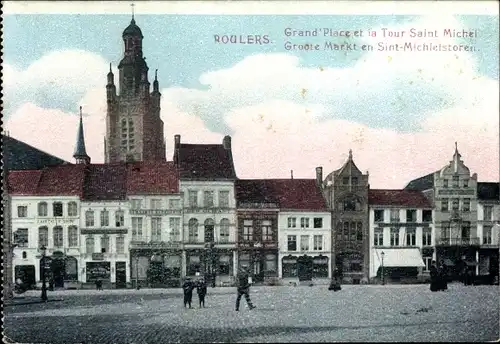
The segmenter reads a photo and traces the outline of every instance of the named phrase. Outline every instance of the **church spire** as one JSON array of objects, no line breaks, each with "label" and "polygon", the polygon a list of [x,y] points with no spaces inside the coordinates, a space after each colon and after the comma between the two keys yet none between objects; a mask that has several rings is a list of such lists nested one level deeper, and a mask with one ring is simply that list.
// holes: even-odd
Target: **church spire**
[{"label": "church spire", "polygon": [[155,78],[153,84],[153,92],[159,92],[159,83],[157,77],[158,68],[157,70],[156,68],[155,73]]},{"label": "church spire", "polygon": [[458,151],[458,146],[456,141],[455,143],[455,151],[453,157],[454,172],[457,173],[458,171],[458,166],[460,165],[461,161],[461,156],[459,152]]},{"label": "church spire", "polygon": [[74,154],[72,155],[75,159],[77,164],[89,164],[91,159],[90,158],[87,154],[86,151],[84,137],[83,123],[82,112],[82,108],[80,105],[80,119],[79,126],[77,134],[77,140]]}]

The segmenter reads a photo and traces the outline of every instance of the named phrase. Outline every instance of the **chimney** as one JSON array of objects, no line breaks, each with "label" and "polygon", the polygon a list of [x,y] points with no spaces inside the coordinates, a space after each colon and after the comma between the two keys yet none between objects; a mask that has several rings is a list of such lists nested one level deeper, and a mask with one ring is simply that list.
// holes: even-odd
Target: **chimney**
[{"label": "chimney", "polygon": [[293,179],[293,170],[290,170],[291,176],[292,181]]},{"label": "chimney", "polygon": [[316,183],[318,187],[322,187],[322,181],[323,183],[322,176],[322,171],[323,173],[322,167],[316,167]]},{"label": "chimney", "polygon": [[227,135],[225,137],[224,135],[223,141],[223,145],[224,149],[229,150],[231,150],[231,136]]},{"label": "chimney", "polygon": [[174,135],[174,145],[175,149],[178,149],[180,147],[180,143],[181,137],[179,134],[175,134],[177,135]]}]

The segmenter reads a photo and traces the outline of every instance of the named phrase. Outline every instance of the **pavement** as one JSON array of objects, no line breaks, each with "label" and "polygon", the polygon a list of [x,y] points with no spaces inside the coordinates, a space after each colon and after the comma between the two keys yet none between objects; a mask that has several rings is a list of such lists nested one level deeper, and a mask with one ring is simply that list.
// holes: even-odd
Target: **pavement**
[{"label": "pavement", "polygon": [[389,285],[383,286],[347,285],[339,292],[328,291],[326,286],[301,287],[252,287],[251,298],[257,308],[249,311],[243,298],[239,313],[234,310],[235,288],[209,288],[205,308],[198,309],[196,293],[193,298],[194,309],[185,309],[182,304],[182,291],[178,289],[107,290],[101,291],[60,291],[49,293],[49,297],[64,298],[62,302],[11,306],[4,310],[4,333],[10,342],[27,343],[199,343],[318,342],[354,341],[361,342],[419,342],[424,341],[479,342],[499,340],[499,286],[465,286],[458,284],[451,284],[446,292],[430,292],[428,285]]}]

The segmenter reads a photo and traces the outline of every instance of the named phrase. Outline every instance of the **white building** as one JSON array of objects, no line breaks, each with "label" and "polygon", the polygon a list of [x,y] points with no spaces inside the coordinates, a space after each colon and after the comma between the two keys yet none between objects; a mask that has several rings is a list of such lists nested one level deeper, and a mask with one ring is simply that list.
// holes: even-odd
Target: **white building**
[{"label": "white building", "polygon": [[284,284],[303,281],[322,284],[327,283],[331,277],[332,268],[331,263],[332,258],[331,239],[331,214],[328,210],[320,189],[314,179],[291,179],[287,180],[276,180],[279,205],[280,210],[278,216],[278,231],[279,253],[278,266],[279,276]]},{"label": "white building", "polygon": [[399,190],[380,190],[370,189],[369,194],[369,235],[371,239],[370,252],[370,271],[369,276],[372,281],[382,281],[382,273],[386,282],[396,282],[413,281],[417,279],[427,279],[432,261],[435,260],[433,215],[432,204],[421,191]]}]

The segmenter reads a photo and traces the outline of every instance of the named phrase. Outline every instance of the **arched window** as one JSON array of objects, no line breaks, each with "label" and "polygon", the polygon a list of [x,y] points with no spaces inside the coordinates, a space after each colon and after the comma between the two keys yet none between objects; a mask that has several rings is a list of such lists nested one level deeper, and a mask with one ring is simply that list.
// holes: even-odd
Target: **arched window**
[{"label": "arched window", "polygon": [[44,246],[47,247],[48,245],[48,228],[45,226],[41,226],[43,227],[39,227],[38,234],[38,246],[40,247]]},{"label": "arched window", "polygon": [[197,242],[198,238],[198,220],[194,218],[191,218],[188,222],[188,241],[191,242]]},{"label": "arched window", "polygon": [[63,247],[64,244],[63,239],[63,229],[61,226],[57,226],[53,228],[53,235],[54,247],[59,248]]},{"label": "arched window", "polygon": [[109,226],[109,211],[105,209],[101,211],[100,215],[100,219],[101,227],[104,227]]},{"label": "arched window", "polygon": [[39,203],[38,204],[38,216],[47,216],[48,214],[48,207],[46,202],[41,202]]},{"label": "arched window", "polygon": [[75,226],[69,226],[68,229],[68,241],[69,247],[78,247],[78,228]]},{"label": "arched window", "polygon": [[91,210],[87,210],[85,213],[85,219],[86,227],[93,227],[94,225],[94,212]]},{"label": "arched window", "polygon": [[228,242],[229,240],[230,221],[227,219],[225,218],[220,221],[220,242]]},{"label": "arched window", "polygon": [[94,238],[90,236],[86,238],[86,253],[94,253]]},{"label": "arched window", "polygon": [[77,203],[75,202],[69,202],[68,205],[68,216],[77,216],[78,214]]},{"label": "arched window", "polygon": [[215,224],[213,219],[206,219],[204,225],[205,242],[213,242],[214,240],[214,224]]}]

